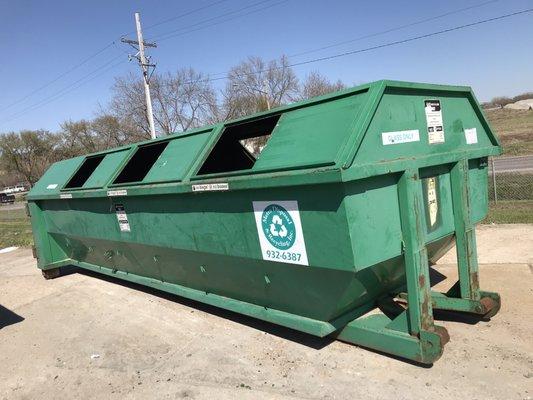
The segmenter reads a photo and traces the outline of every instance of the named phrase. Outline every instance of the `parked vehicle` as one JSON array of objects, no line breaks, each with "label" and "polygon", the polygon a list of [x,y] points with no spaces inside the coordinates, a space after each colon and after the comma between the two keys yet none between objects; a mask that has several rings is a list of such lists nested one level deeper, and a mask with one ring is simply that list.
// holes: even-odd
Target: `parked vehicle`
[{"label": "parked vehicle", "polygon": [[22,192],[28,191],[27,190],[24,185],[17,185],[13,187],[13,193],[17,193]]},{"label": "parked vehicle", "polygon": [[4,193],[0,193],[0,203],[3,204],[13,204],[15,201],[15,196],[11,194]]},{"label": "parked vehicle", "polygon": [[22,192],[28,191],[27,190],[24,185],[19,184],[19,185],[12,186],[6,187],[4,188],[3,193],[10,194]]}]

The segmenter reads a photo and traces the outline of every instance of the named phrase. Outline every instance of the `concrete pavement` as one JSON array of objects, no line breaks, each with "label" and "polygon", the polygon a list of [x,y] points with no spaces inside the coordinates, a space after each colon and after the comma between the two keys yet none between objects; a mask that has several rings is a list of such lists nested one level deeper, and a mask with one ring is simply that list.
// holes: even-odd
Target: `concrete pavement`
[{"label": "concrete pavement", "polygon": [[[0,255],[0,399],[162,399],[166,398],[209,399],[446,399],[533,399],[533,343],[531,339],[533,307],[533,268],[530,264],[533,245],[533,225],[514,225],[481,228],[479,234],[481,284],[484,289],[500,292],[503,300],[502,311],[489,322],[451,314],[441,314],[439,323],[447,328],[451,337],[440,360],[432,368],[425,368],[348,344],[314,337],[166,294],[92,274],[73,272],[48,282],[42,278],[28,249],[20,249]],[[447,255],[436,269],[451,279],[438,284],[445,287],[457,276],[452,254]]]}]

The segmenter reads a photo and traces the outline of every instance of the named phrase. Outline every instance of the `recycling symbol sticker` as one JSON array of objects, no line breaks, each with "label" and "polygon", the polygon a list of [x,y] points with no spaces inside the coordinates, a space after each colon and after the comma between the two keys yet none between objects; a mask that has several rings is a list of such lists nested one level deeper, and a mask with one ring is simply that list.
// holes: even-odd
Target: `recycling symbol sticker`
[{"label": "recycling symbol sticker", "polygon": [[288,250],[294,245],[296,237],[296,231],[293,220],[287,210],[278,204],[272,204],[264,209],[261,220],[263,232],[268,241],[276,248],[282,250]]},{"label": "recycling symbol sticker", "polygon": [[268,261],[294,264],[309,265],[304,239],[304,235],[298,207],[298,202],[294,200],[280,200],[278,201],[253,201],[254,214],[259,242],[263,259]]}]

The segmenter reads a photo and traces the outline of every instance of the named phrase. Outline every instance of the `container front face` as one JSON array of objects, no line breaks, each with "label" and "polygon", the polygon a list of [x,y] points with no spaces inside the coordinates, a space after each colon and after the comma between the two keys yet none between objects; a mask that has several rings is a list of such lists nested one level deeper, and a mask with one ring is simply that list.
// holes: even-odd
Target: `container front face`
[{"label": "container front face", "polygon": [[[112,198],[42,200],[33,205],[32,218],[41,224],[33,226],[36,236],[50,235],[50,246],[57,250],[52,254],[41,251],[43,265],[69,258],[79,261],[178,284],[277,309],[324,320],[328,320],[357,303],[369,300],[371,295],[383,289],[374,276],[371,283],[365,274],[356,277],[349,234],[343,202],[344,194],[341,184],[229,192]],[[267,259],[260,245],[260,235],[264,234],[264,225],[258,225],[254,210],[254,202],[280,204],[296,201],[302,228],[295,233],[302,237],[308,265]],[[394,274],[382,273],[389,282]],[[390,261],[383,269],[392,269]]]},{"label": "container front face", "polygon": [[[434,156],[456,155],[460,158],[472,158],[471,154],[477,151],[482,151],[485,157],[496,145],[477,107],[467,93],[397,88],[391,88],[386,90],[380,101],[354,162],[354,167],[365,165],[377,165],[402,160],[410,160],[413,167],[419,165],[423,159]],[[442,164],[437,161],[431,165]]]},{"label": "container front face", "polygon": [[[397,185],[400,174],[390,174],[353,181],[346,184],[346,195],[344,202],[352,244],[355,270],[360,271],[402,254],[402,233]],[[451,237],[455,231],[450,173],[450,164],[421,168],[419,174],[420,178],[418,186],[423,203],[423,224],[426,229],[426,243],[440,242],[440,246],[431,246],[429,253],[430,258],[442,251],[450,243],[443,239]],[[487,191],[487,169],[486,162],[483,158],[471,160],[469,164],[469,203],[471,207],[471,223],[478,223],[486,216],[488,200]]]}]

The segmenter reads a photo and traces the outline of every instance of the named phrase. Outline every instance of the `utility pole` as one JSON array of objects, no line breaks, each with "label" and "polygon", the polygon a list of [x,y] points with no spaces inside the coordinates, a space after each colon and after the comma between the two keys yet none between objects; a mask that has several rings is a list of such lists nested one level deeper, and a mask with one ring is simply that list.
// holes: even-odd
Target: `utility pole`
[{"label": "utility pole", "polygon": [[270,110],[271,108],[269,97],[268,88],[266,80],[263,80],[263,94],[264,94],[267,106],[267,109]]},{"label": "utility pole", "polygon": [[135,19],[137,35],[137,41],[124,38],[121,38],[121,42],[129,44],[138,51],[134,56],[129,55],[130,61],[133,57],[137,59],[142,71],[145,92],[147,117],[149,122],[151,137],[156,138],[155,128],[153,116],[153,112],[151,99],[149,82],[151,77],[150,68],[155,69],[155,64],[150,64],[150,57],[145,55],[145,47],[157,47],[156,43],[150,43],[143,40],[140,18],[140,13],[136,12],[135,15]]}]

